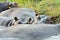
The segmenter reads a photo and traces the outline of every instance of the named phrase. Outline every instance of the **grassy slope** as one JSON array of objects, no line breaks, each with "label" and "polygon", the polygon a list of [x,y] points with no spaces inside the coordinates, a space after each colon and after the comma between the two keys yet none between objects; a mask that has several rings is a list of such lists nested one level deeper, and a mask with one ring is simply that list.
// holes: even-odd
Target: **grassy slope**
[{"label": "grassy slope", "polygon": [[45,14],[51,16],[53,16],[60,15],[60,0],[10,0],[10,2],[17,2],[18,3],[20,7],[25,7],[33,9],[36,13],[41,14]]}]

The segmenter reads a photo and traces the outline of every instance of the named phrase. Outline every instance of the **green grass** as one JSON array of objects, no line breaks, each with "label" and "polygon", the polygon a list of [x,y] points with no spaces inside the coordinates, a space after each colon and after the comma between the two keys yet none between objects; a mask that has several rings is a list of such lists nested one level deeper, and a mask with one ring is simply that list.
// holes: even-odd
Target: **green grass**
[{"label": "green grass", "polygon": [[37,12],[35,13],[41,14],[45,14],[51,16],[53,16],[60,15],[60,0],[34,0],[36,1],[32,0],[17,0],[19,1],[15,0],[9,0],[12,2],[17,2],[18,3],[20,7],[24,7],[33,9],[33,10]]},{"label": "green grass", "polygon": [[[41,14],[43,14],[51,16],[57,16],[55,15],[59,16],[60,14],[60,0],[10,0],[10,2],[14,2],[18,3],[20,8],[29,8],[33,9],[36,13]],[[0,0],[1,1],[3,0]]]}]

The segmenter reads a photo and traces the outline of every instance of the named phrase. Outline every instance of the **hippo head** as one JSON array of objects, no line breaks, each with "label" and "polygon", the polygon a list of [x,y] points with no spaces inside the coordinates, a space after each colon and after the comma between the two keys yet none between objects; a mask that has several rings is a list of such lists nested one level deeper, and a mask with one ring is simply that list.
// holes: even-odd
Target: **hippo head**
[{"label": "hippo head", "polygon": [[18,4],[14,2],[13,3],[11,2],[12,3],[8,2],[0,2],[0,12],[7,10],[11,8],[18,7]]},{"label": "hippo head", "polygon": [[22,24],[18,18],[16,17],[14,17],[14,19],[9,20],[6,24],[5,26],[10,27],[8,26],[13,26],[18,24]]},{"label": "hippo head", "polygon": [[14,18],[11,25],[23,24],[21,23],[23,22],[19,22],[21,21],[16,17],[14,17]]},{"label": "hippo head", "polygon": [[13,3],[8,3],[8,7],[11,8],[18,7],[18,4],[15,2],[11,2]]},{"label": "hippo head", "polygon": [[33,18],[29,18],[27,22],[25,23],[27,24],[31,24],[35,21],[31,19]]},{"label": "hippo head", "polygon": [[52,17],[50,18],[49,16],[37,14],[35,15],[38,23],[42,23],[49,24],[53,24]]}]

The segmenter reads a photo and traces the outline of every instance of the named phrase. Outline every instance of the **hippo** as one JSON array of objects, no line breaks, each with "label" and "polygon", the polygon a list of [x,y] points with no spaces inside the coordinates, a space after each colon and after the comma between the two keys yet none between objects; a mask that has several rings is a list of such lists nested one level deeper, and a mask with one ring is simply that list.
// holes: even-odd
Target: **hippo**
[{"label": "hippo", "polygon": [[24,24],[53,24],[53,20],[50,20],[53,18],[46,15],[41,15],[37,14],[32,10],[28,8],[12,8],[10,9],[0,13],[0,16],[4,16],[13,18],[16,17]]},{"label": "hippo", "polygon": [[47,37],[55,36],[59,34],[60,34],[60,24],[19,24],[21,25],[13,26],[12,26],[4,30],[0,31],[0,38],[17,38],[21,40],[46,40],[43,38],[49,38]]},{"label": "hippo", "polygon": [[22,22],[20,22],[20,20],[16,17],[14,17],[14,18],[11,25],[15,25],[15,26],[19,24],[22,24]]},{"label": "hippo", "polygon": [[36,15],[34,23],[38,23],[45,24],[56,24],[56,21],[58,17],[59,19],[59,15],[57,16],[50,16],[37,14],[36,13],[35,17]]},{"label": "hippo", "polygon": [[18,19],[17,17],[14,17],[14,19],[7,17],[0,16],[0,26],[1,26],[9,27],[17,24],[22,24]]},{"label": "hippo", "polygon": [[14,7],[18,7],[18,4],[14,2],[0,2],[0,12],[7,10]]},{"label": "hippo", "polygon": [[12,8],[10,9],[0,13],[0,16],[8,17],[12,18],[17,17],[23,24],[28,23],[26,22],[30,19],[33,19],[29,22],[31,22],[35,19],[35,15],[36,13],[32,10],[28,8]]},{"label": "hippo", "polygon": [[33,23],[38,24],[52,24],[48,22],[47,23],[47,19],[48,19],[51,17],[44,15],[36,14],[35,17],[36,15],[35,20]]}]

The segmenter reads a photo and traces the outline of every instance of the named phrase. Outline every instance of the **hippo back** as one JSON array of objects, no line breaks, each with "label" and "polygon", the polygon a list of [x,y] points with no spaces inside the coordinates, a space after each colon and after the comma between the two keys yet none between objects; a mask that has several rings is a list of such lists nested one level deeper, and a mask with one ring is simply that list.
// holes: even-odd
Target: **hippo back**
[{"label": "hippo back", "polygon": [[8,7],[9,3],[7,3],[3,2],[5,3],[1,2],[0,5],[0,12],[1,12],[8,9]]},{"label": "hippo back", "polygon": [[[59,30],[58,26],[50,24],[31,24],[33,25],[27,24],[20,24],[22,25],[14,26],[10,27],[2,31],[0,31],[0,38],[18,38],[22,40],[28,40],[26,39],[37,40],[43,40],[40,38],[45,38],[58,35],[59,33],[60,35],[60,30],[59,32],[60,28]],[[60,27],[60,26],[59,25],[59,27]]]}]

